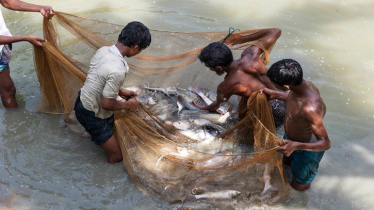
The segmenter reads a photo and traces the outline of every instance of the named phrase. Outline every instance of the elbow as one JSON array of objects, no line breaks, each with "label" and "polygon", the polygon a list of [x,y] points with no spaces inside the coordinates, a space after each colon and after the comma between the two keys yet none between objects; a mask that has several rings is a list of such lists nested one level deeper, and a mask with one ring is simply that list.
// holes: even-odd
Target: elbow
[{"label": "elbow", "polygon": [[281,35],[282,31],[278,28],[273,28],[272,31],[272,33],[274,33],[276,37],[277,35],[278,39]]},{"label": "elbow", "polygon": [[110,110],[110,100],[103,97],[102,96],[101,103],[100,104],[102,108],[106,110]]},{"label": "elbow", "polygon": [[325,150],[329,150],[331,147],[331,141],[329,141],[326,143]]},{"label": "elbow", "polygon": [[9,0],[3,0],[2,2],[1,0],[1,5],[6,8],[9,9],[11,9],[11,4]]}]

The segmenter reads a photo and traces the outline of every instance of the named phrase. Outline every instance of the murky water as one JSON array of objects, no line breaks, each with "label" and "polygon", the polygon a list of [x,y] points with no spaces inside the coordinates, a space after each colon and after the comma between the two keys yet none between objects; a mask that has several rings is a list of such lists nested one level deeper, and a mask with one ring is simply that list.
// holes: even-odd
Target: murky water
[{"label": "murky water", "polygon": [[[186,0],[182,1],[162,0],[149,1],[111,0],[50,1],[34,0],[34,3],[52,5],[55,10],[125,25],[129,21],[138,20],[153,29],[180,31],[228,31],[229,27],[248,29],[276,27],[282,29],[282,34],[271,55],[271,63],[284,58],[293,58],[302,64],[305,76],[318,86],[327,106],[327,114],[324,121],[332,143],[332,148],[326,152],[321,164],[319,173],[310,190],[303,193],[293,191],[290,201],[274,208],[279,209],[374,209],[374,181],[372,177],[374,170],[374,100],[373,96],[374,60],[372,53],[374,46],[373,26],[374,20],[371,9],[374,4],[371,0],[321,1],[277,1],[239,0],[234,1],[212,0]],[[66,131],[63,124],[62,116],[36,113],[36,107],[40,96],[39,85],[33,65],[33,53],[31,45],[27,43],[15,43],[11,65],[11,75],[18,89],[17,96],[20,106],[16,111],[9,111],[0,106],[0,207],[9,207],[29,209],[171,209],[171,206],[158,204],[138,191],[129,178],[122,164],[109,165],[105,163],[104,153],[88,139],[75,137]],[[7,24],[13,35],[42,34],[41,30],[42,16],[38,13],[13,12],[2,8]]]}]

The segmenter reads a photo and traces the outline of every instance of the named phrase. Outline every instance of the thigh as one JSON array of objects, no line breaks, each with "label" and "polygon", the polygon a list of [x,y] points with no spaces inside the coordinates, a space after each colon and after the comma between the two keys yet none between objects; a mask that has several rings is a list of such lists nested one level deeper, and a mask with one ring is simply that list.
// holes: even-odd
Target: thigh
[{"label": "thigh", "polygon": [[101,145],[108,141],[113,135],[113,116],[110,117],[106,119],[102,119],[95,116],[95,113],[84,108],[81,102],[79,100],[75,107],[75,113],[76,117],[79,122],[86,130],[91,136],[91,140],[97,145]]}]

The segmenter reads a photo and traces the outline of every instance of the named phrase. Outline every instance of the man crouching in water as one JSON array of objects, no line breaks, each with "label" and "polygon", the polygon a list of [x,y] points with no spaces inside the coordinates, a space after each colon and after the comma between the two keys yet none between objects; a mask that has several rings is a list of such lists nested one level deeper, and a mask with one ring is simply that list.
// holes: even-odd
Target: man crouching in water
[{"label": "man crouching in water", "polygon": [[[121,87],[124,85],[126,75],[129,71],[129,67],[124,57],[132,57],[140,53],[150,45],[151,41],[151,35],[148,28],[144,24],[134,21],[127,24],[122,30],[118,38],[118,42],[111,46],[104,46],[98,50],[91,60],[90,67],[86,80],[77,97],[74,109],[76,117],[79,122],[91,136],[91,141],[100,146],[106,153],[108,163],[117,163],[123,160],[122,154],[113,131],[114,117],[114,111],[119,110],[126,110],[135,111],[140,104],[136,99],[137,94],[133,91],[126,90]],[[118,97],[126,100],[117,100]]]},{"label": "man crouching in water", "polygon": [[285,133],[284,138],[284,145],[278,148],[278,152],[283,153],[283,163],[291,166],[292,176],[293,176],[291,186],[298,191],[303,191],[309,189],[313,180],[317,174],[319,165],[325,151],[331,147],[331,143],[322,120],[326,112],[326,107],[324,102],[320,96],[319,91],[316,86],[312,83],[303,79],[303,72],[299,63],[291,59],[284,59],[273,64],[269,69],[267,73],[268,78],[274,83],[289,90],[289,93],[282,92],[271,90],[266,88],[260,91],[265,93],[269,96],[269,100],[276,99],[286,100],[286,114],[284,124]]}]

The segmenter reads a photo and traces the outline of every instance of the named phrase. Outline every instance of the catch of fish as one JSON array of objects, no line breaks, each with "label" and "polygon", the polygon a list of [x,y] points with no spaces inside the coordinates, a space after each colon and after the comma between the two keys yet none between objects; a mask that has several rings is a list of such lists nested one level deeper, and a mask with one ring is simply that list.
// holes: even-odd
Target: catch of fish
[{"label": "catch of fish", "polygon": [[[161,156],[156,163],[157,168],[159,163],[165,156],[184,157],[193,157],[196,155],[194,151],[199,151],[215,155],[211,158],[197,164],[196,167],[221,167],[232,164],[235,156],[231,156],[234,145],[223,141],[217,137],[239,121],[236,107],[227,103],[221,106],[214,112],[210,112],[201,110],[193,104],[195,103],[201,106],[206,106],[212,103],[212,99],[206,96],[203,91],[197,86],[194,88],[190,87],[186,89],[175,87],[168,88],[152,87],[148,85],[129,87],[125,89],[135,91],[137,100],[144,105],[166,123],[180,130],[180,133],[198,141],[193,145],[189,145],[189,149],[180,147],[170,148],[165,147],[161,150],[165,155]],[[240,192],[232,190],[225,190],[227,191],[209,192],[192,196],[193,200],[204,199],[230,199],[241,194]],[[65,117],[65,125],[70,132],[79,136],[86,137],[90,136],[78,122],[75,117],[75,113],[73,112]],[[265,164],[265,169],[263,177],[264,185],[264,189],[261,195],[262,196],[271,191],[277,190],[270,185],[270,168],[269,164]],[[120,96],[116,100],[124,100]]]}]

